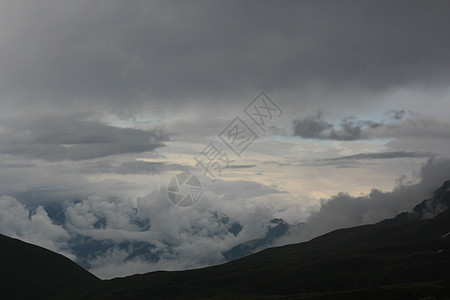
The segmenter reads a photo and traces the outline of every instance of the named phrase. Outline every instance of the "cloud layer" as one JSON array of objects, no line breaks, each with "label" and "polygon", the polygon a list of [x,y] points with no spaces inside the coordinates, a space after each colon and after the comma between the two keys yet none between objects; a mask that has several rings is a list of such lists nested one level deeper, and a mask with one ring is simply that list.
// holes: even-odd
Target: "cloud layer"
[{"label": "cloud layer", "polygon": [[256,91],[288,89],[292,90],[316,84],[332,89],[345,87],[353,89],[386,90],[392,87],[418,84],[446,85],[449,77],[448,1],[404,1],[373,3],[356,1],[309,3],[290,1],[275,3],[271,1],[224,2],[194,1],[187,5],[179,1],[134,2],[125,4],[118,1],[99,1],[94,5],[86,0],[69,4],[56,1],[42,1],[38,4],[2,2],[0,12],[4,30],[0,42],[3,46],[1,55],[0,88],[3,98],[32,104],[34,99],[42,99],[39,105],[49,104],[58,107],[80,103],[95,105],[102,103],[122,107],[145,102],[182,101],[189,99],[223,99],[223,95],[236,95],[249,89]]}]

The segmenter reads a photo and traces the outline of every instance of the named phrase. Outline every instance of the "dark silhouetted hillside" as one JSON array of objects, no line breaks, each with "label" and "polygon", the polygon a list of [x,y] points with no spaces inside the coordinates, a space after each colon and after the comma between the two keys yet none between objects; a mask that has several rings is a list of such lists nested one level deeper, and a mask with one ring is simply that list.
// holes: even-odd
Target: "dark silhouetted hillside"
[{"label": "dark silhouetted hillside", "polygon": [[61,291],[78,286],[98,282],[99,279],[66,257],[40,247],[15,239],[0,234],[0,258],[1,262],[0,283],[0,299],[45,299]]}]

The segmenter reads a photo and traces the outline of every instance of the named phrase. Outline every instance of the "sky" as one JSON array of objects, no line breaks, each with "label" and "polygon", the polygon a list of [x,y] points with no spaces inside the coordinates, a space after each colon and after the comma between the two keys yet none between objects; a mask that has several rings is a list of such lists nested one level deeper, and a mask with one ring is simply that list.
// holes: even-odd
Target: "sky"
[{"label": "sky", "polygon": [[[295,228],[276,244],[300,242],[334,229],[376,222],[411,209],[450,178],[450,84],[449,1],[224,1],[14,1],[0,0],[0,232],[46,247],[81,263],[101,279],[157,270],[185,269],[224,262],[222,253],[239,244],[265,235],[273,219],[282,219]],[[168,196],[168,186],[174,176],[184,172],[198,178],[203,192],[195,205],[176,206]],[[96,250],[88,255],[82,249],[87,243]],[[214,162],[207,171],[204,166],[214,155]],[[237,234],[231,229],[233,224],[241,228]],[[138,249],[147,255],[135,257]],[[159,258],[149,259],[148,252]],[[307,229],[298,229],[303,222]]]}]

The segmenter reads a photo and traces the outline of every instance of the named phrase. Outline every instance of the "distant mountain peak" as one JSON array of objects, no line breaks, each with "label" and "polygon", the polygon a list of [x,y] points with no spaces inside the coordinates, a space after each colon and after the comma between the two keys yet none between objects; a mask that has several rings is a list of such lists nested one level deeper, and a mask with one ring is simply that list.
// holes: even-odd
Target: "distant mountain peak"
[{"label": "distant mountain peak", "polygon": [[410,221],[434,218],[434,217],[450,208],[450,180],[446,180],[440,188],[433,192],[432,197],[424,200],[419,204],[414,207],[411,213],[407,212],[403,212],[399,214],[394,218],[385,220],[379,223]]},{"label": "distant mountain peak", "polygon": [[441,187],[434,192],[432,197],[427,199],[423,201],[419,204],[415,206],[412,213],[417,215],[417,219],[427,219],[432,218],[448,209],[450,206],[450,180],[446,180]]},{"label": "distant mountain peak", "polygon": [[450,192],[450,180],[446,180],[440,188],[433,193],[434,196],[441,197],[439,196],[444,196],[445,194]]}]

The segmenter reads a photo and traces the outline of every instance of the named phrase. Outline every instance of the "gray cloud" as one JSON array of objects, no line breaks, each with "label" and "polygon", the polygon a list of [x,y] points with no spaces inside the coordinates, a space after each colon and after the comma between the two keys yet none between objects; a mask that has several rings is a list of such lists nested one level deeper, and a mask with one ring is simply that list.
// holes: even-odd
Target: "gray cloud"
[{"label": "gray cloud", "polygon": [[430,153],[417,152],[399,151],[393,151],[391,152],[369,153],[361,153],[353,155],[336,157],[321,159],[317,161],[333,161],[331,162],[346,160],[360,160],[383,159],[406,158],[416,158],[429,157],[433,155]]},{"label": "gray cloud", "polygon": [[90,120],[82,115],[49,115],[22,120],[16,119],[2,122],[3,129],[0,133],[1,140],[0,153],[29,158],[37,158],[52,161],[89,159],[119,154],[148,152],[163,146],[163,142],[168,140],[168,136],[160,130],[147,131],[130,128],[122,128],[106,125],[97,121]]},{"label": "gray cloud", "polygon": [[368,136],[365,130],[370,129],[374,129],[382,126],[382,123],[358,120],[354,117],[347,117],[342,120],[338,127],[323,120],[323,115],[321,111],[317,111],[314,115],[309,115],[302,119],[297,119],[293,120],[293,133],[295,136],[299,136],[303,138],[307,138],[328,140],[349,141],[367,139]]},{"label": "gray cloud", "polygon": [[322,113],[323,112],[319,111],[314,115],[310,115],[302,119],[297,119],[293,121],[294,135],[296,135],[305,138],[327,138],[322,134],[327,130],[333,128],[333,125],[323,120]]}]

